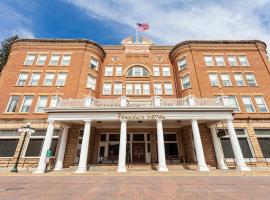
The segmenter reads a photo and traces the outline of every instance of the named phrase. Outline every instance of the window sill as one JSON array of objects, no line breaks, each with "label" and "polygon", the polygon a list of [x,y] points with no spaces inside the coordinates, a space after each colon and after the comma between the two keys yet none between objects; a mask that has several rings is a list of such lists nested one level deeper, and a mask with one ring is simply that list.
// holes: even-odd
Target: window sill
[{"label": "window sill", "polygon": [[10,115],[16,114],[16,112],[4,112],[1,114]]}]

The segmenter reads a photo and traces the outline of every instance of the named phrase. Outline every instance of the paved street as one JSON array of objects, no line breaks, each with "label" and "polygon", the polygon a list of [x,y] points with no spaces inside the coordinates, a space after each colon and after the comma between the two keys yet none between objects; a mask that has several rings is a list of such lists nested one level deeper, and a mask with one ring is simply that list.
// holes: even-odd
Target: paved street
[{"label": "paved street", "polygon": [[67,200],[72,199],[100,199],[104,200],[109,199],[151,199],[155,200],[160,199],[208,199],[246,199],[255,199],[257,200],[270,198],[270,176],[236,176],[232,177],[202,176],[179,176],[175,177],[169,176],[0,176],[0,200],[28,200],[33,199],[44,200],[56,200],[63,199]]}]

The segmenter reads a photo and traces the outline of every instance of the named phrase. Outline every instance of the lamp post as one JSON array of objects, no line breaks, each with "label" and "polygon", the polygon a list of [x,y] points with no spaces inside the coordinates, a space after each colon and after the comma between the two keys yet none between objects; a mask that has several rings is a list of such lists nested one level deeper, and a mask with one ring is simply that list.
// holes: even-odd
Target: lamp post
[{"label": "lamp post", "polygon": [[11,172],[15,172],[17,173],[18,171],[17,166],[18,168],[19,161],[22,151],[26,137],[29,134],[30,135],[34,133],[35,131],[31,126],[30,122],[29,124],[28,122],[26,126],[23,126],[19,129],[18,130],[19,133],[23,133],[24,135],[21,147],[16,161],[14,166],[11,171]]}]

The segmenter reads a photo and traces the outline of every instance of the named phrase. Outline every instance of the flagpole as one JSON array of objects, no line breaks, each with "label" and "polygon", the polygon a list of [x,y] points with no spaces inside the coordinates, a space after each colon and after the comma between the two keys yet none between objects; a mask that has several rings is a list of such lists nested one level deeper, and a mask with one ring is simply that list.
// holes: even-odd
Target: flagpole
[{"label": "flagpole", "polygon": [[134,43],[138,44],[139,42],[138,30],[138,26],[136,24],[136,42]]}]

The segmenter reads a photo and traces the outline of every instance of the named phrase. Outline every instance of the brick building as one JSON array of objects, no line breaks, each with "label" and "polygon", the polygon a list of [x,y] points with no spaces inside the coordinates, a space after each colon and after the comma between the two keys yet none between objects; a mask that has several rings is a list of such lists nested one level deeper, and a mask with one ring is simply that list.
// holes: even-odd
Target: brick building
[{"label": "brick building", "polygon": [[[161,46],[153,44],[151,40],[144,38],[139,42],[133,42],[130,37],[123,40],[120,45],[100,45],[90,40],[36,39],[20,39],[13,43],[8,62],[0,77],[1,98],[0,103],[0,166],[5,167],[12,167],[21,149],[20,166],[25,168],[37,167],[36,172],[43,173],[45,169],[46,152],[49,148],[55,156],[55,170],[75,166],[77,172],[84,172],[93,166],[100,167],[106,165],[115,166],[119,172],[126,172],[126,163],[147,163],[161,171],[167,171],[170,165],[189,167],[193,165],[199,170],[206,171],[212,168],[226,169],[235,167],[241,170],[250,170],[250,167],[267,166],[270,158],[270,115],[268,107],[270,100],[270,65],[267,55],[265,43],[256,40],[244,41],[186,41],[173,46]],[[19,128],[29,122],[36,132],[27,135],[23,145],[24,133],[18,132]]]}]

